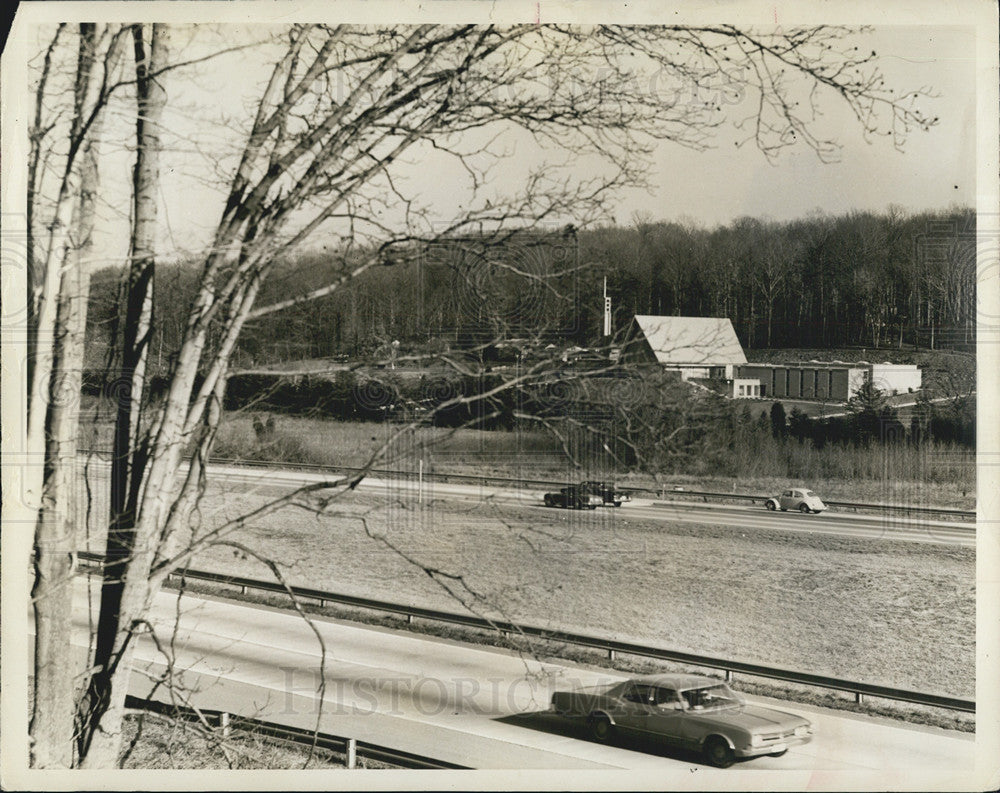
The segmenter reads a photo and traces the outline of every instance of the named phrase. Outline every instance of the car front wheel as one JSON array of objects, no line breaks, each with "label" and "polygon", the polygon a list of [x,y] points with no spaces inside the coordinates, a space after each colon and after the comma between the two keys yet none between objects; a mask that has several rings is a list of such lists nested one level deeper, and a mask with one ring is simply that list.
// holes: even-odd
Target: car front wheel
[{"label": "car front wheel", "polygon": [[803,503],[799,505],[799,511],[804,514],[811,514],[811,509],[807,504]]},{"label": "car front wheel", "polygon": [[776,504],[772,501],[767,501],[766,504],[766,508],[770,511],[775,511],[776,507]]},{"label": "car front wheel", "polygon": [[721,768],[729,768],[735,761],[735,753],[725,740],[717,736],[712,736],[706,742],[704,748],[704,754],[706,759],[711,765]]},{"label": "car front wheel", "polygon": [[602,715],[595,715],[590,718],[588,724],[590,733],[594,740],[601,743],[606,743],[611,740],[614,734],[614,727],[608,718]]}]

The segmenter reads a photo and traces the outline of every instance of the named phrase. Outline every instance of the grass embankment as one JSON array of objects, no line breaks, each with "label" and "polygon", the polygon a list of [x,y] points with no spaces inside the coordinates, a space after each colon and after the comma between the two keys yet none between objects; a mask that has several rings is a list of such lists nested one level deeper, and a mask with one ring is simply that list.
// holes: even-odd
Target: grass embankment
[{"label": "grass embankment", "polygon": [[[790,439],[777,440],[767,435],[727,456],[727,471],[700,470],[696,460],[684,473],[618,473],[569,465],[556,439],[544,432],[512,432],[463,429],[455,431],[429,427],[403,433],[391,445],[376,467],[415,472],[422,457],[425,473],[462,474],[570,481],[593,477],[614,478],[619,484],[669,489],[674,486],[749,494],[773,493],[791,486],[808,486],[831,500],[975,509],[975,450],[929,443],[917,448],[902,444],[867,448],[829,445],[822,450]],[[253,414],[227,414],[215,447],[215,456],[226,459],[362,467],[401,427],[383,423],[352,423],[302,417],[276,416],[274,438],[260,442],[253,429]]]},{"label": "grass embankment", "polygon": [[[382,422],[345,422],[320,418],[246,412],[225,413],[214,451],[216,458],[245,461],[361,467],[392,438],[396,437],[374,467],[417,472],[421,458],[425,474],[464,474],[571,482],[586,478],[610,478],[624,485],[670,489],[675,486],[748,494],[763,494],[793,486],[808,486],[830,500],[976,509],[976,450],[942,443],[877,445],[868,448],[830,444],[820,450],[788,438],[775,440],[768,431],[751,433],[726,456],[688,461],[681,470],[653,473],[610,471],[607,462],[578,468],[569,462],[556,438],[542,430],[494,431],[424,427],[399,434],[401,425]],[[97,416],[99,402],[87,396],[82,403],[81,447],[110,450],[112,431],[106,408]],[[266,422],[269,417],[274,421],[273,435],[261,440],[254,429],[254,421]],[[752,410],[755,417],[765,408],[759,405]]]}]

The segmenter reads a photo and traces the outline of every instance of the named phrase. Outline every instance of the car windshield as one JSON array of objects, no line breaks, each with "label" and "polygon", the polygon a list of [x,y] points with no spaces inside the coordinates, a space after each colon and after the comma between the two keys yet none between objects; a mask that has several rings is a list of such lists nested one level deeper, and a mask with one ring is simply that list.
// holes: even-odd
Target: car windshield
[{"label": "car windshield", "polygon": [[682,691],[681,694],[687,709],[697,711],[718,710],[742,706],[743,700],[725,684],[718,684]]}]

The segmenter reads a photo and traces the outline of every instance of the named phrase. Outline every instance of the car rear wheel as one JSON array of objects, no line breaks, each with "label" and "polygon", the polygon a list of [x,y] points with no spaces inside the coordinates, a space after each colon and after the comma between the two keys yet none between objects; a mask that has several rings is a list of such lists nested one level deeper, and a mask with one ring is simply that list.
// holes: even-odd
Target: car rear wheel
[{"label": "car rear wheel", "polygon": [[588,721],[588,727],[591,735],[595,741],[602,743],[606,743],[610,741],[614,734],[614,727],[608,717],[601,715],[592,715]]},{"label": "car rear wheel", "polygon": [[724,768],[730,767],[735,761],[735,755],[732,749],[724,739],[718,736],[712,736],[705,742],[704,749],[704,754],[707,761],[715,767]]},{"label": "car rear wheel", "polygon": [[775,752],[771,753],[771,756],[776,757],[780,757],[787,753],[787,748],[780,751]]},{"label": "car rear wheel", "polygon": [[766,502],[766,508],[770,511],[775,511],[776,509],[776,505],[772,500],[771,502],[770,500]]},{"label": "car rear wheel", "polygon": [[807,504],[803,503],[799,505],[799,511],[804,514],[811,514],[811,509]]}]

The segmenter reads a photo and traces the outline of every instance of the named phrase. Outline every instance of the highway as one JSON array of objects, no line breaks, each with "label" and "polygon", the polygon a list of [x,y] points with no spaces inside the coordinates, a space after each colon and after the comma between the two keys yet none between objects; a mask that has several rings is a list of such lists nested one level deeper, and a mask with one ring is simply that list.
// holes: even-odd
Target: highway
[{"label": "highway", "polygon": [[[814,533],[853,538],[881,539],[975,547],[975,524],[936,520],[917,514],[890,513],[874,515],[829,511],[820,514],[804,515],[797,512],[769,512],[761,505],[746,506],[686,501],[637,498],[618,509],[604,507],[598,508],[614,513],[611,518],[637,518],[669,522],[721,525],[737,529],[773,529],[791,532]],[[544,510],[550,516],[569,511],[545,508],[542,504],[543,492],[529,489],[509,489],[487,484],[477,485],[381,478],[365,478],[357,489],[360,493],[383,494],[388,499],[452,500],[486,502]],[[209,477],[213,485],[226,491],[284,488],[291,488],[336,477],[313,472],[287,469],[250,469],[232,466],[212,465]]]},{"label": "highway", "polygon": [[[726,526],[733,529],[776,530],[795,533],[816,534],[862,539],[875,539],[938,544],[974,548],[976,543],[976,524],[951,520],[936,520],[918,513],[890,512],[879,514],[862,514],[829,510],[820,514],[803,515],[797,512],[769,512],[761,505],[739,505],[685,500],[672,494],[670,499],[635,498],[620,508],[601,507],[608,521],[638,519],[678,523]],[[546,508],[542,504],[544,492],[536,489],[501,487],[490,484],[465,484],[416,479],[367,477],[356,488],[357,492],[384,496],[386,500],[445,504],[449,502],[479,503],[521,507],[530,511],[539,510],[548,520],[563,515],[570,519],[574,511]],[[279,468],[265,468],[212,464],[208,470],[209,487],[219,492],[234,493],[242,492],[281,495],[295,488],[322,481],[338,480],[343,474]],[[90,464],[91,487],[98,491],[97,481],[106,477],[111,465],[95,458]]]},{"label": "highway", "polygon": [[[741,762],[729,770],[711,769],[696,755],[628,741],[600,746],[584,738],[582,726],[546,712],[553,689],[620,680],[619,673],[532,659],[501,650],[317,617],[314,625],[325,646],[325,692],[317,692],[322,657],[316,633],[293,613],[214,598],[183,596],[177,632],[173,633],[178,595],[171,590],[157,596],[151,619],[162,645],[170,644],[193,702],[198,706],[300,727],[318,726],[324,732],[355,738],[476,769],[563,770],[653,772],[669,786],[671,780],[691,780],[691,774],[728,775],[752,786],[740,773],[769,771],[800,772],[790,784],[798,789],[823,775],[828,784],[842,774],[852,780],[910,779],[932,789],[935,782],[946,789],[975,768],[974,736],[754,697],[757,701],[803,714],[815,724],[814,742],[790,749],[782,758],[765,757]],[[146,697],[151,687],[148,677],[164,670],[164,657],[148,636],[138,644],[132,693]],[[81,646],[87,642],[86,614],[78,612],[73,640]],[[86,579],[80,579],[77,603],[85,603]]]}]

